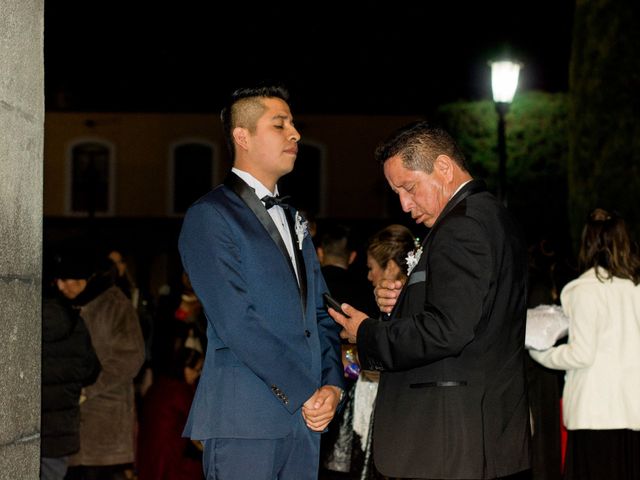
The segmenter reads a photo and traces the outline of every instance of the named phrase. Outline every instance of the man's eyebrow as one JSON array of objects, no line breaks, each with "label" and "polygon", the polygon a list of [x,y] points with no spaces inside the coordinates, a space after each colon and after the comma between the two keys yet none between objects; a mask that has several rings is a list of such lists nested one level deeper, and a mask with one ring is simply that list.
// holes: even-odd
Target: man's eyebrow
[{"label": "man's eyebrow", "polygon": [[272,117],[273,120],[290,120],[291,118],[290,116],[283,114],[277,114]]}]

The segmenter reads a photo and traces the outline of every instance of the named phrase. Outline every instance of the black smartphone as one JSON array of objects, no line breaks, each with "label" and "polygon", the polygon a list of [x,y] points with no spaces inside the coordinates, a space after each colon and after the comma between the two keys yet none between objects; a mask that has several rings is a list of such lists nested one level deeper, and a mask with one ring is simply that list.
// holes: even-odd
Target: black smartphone
[{"label": "black smartphone", "polygon": [[324,293],[323,296],[325,302],[325,306],[328,308],[330,307],[342,315],[346,317],[351,318],[347,314],[343,312],[341,308],[341,304],[327,293]]}]

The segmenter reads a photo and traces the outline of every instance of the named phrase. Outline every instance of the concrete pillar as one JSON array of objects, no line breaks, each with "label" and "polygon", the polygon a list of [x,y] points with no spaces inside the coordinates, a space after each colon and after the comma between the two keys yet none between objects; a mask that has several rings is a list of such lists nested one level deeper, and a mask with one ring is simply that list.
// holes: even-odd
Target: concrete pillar
[{"label": "concrete pillar", "polygon": [[43,40],[44,0],[0,0],[0,480],[36,480],[39,476],[41,305],[42,213],[44,106],[44,75]]}]

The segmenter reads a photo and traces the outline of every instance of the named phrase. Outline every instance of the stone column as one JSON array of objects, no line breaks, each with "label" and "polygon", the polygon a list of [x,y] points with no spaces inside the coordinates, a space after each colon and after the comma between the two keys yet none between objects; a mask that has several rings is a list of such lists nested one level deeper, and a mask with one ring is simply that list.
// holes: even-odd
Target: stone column
[{"label": "stone column", "polygon": [[0,479],[22,480],[39,479],[41,307],[42,209],[43,168],[44,98],[43,24],[44,18],[44,0],[0,0]]}]

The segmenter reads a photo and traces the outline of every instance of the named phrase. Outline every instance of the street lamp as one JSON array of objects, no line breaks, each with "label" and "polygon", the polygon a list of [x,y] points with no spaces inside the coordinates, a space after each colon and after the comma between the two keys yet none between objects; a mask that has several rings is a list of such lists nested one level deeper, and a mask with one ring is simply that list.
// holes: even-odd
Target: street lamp
[{"label": "street lamp", "polygon": [[493,99],[498,116],[498,151],[499,155],[498,176],[498,197],[500,201],[506,204],[506,162],[507,158],[505,128],[505,116],[513,99],[517,87],[519,72],[522,65],[519,63],[506,60],[490,62],[491,70]]}]

